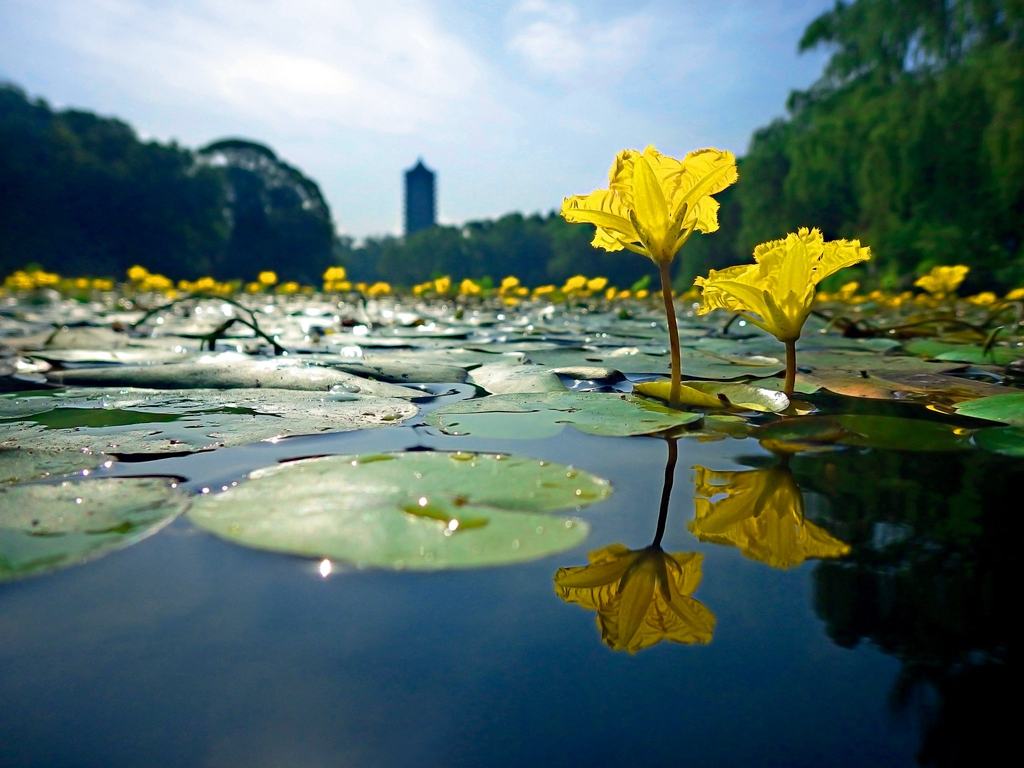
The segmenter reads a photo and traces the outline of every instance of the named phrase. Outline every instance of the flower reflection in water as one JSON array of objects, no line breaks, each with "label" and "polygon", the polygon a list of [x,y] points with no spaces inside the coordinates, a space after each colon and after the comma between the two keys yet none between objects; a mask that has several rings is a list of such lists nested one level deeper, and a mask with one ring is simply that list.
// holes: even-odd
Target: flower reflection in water
[{"label": "flower reflection in water", "polygon": [[665,640],[685,644],[705,644],[711,641],[716,618],[708,608],[691,596],[700,583],[702,556],[697,553],[667,553],[661,549],[677,455],[676,441],[671,438],[657,530],[653,542],[643,549],[632,550],[621,544],[613,544],[590,553],[588,565],[558,569],[554,578],[556,594],[563,600],[596,612],[596,619],[603,641],[614,650],[623,650],[633,653]]},{"label": "flower reflection in water", "polygon": [[690,531],[702,541],[735,546],[747,557],[776,568],[792,568],[811,558],[832,558],[847,555],[851,547],[805,519],[802,494],[787,465],[783,463],[769,468],[739,471],[714,471],[702,466],[695,466],[695,518],[689,525]]}]

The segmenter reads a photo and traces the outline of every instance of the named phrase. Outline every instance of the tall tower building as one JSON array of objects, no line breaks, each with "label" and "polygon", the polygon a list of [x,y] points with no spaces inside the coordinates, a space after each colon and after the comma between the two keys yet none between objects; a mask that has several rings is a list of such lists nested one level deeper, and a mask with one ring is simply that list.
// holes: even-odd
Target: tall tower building
[{"label": "tall tower building", "polygon": [[436,222],[435,195],[435,173],[426,167],[420,157],[415,166],[405,172],[405,235],[409,235],[421,230],[434,226]]}]

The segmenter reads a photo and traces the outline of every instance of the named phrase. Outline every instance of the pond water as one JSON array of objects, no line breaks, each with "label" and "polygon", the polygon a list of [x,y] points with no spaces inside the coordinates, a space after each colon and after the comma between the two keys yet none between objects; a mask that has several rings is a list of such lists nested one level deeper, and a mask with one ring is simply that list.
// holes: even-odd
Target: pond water
[{"label": "pond water", "polygon": [[[842,338],[800,352],[813,378],[799,398],[801,432],[751,431],[780,419],[768,413],[712,418],[653,435],[591,434],[557,422],[574,409],[559,405],[555,425],[521,418],[522,432],[509,434],[506,410],[437,421],[439,409],[478,403],[488,391],[442,369],[481,364],[475,340],[529,354],[529,387],[551,375],[536,367],[617,365],[627,376],[558,375],[568,391],[625,392],[641,371],[666,365],[655,322],[628,320],[602,342],[589,330],[614,321],[584,314],[533,343],[496,323],[452,329],[421,342],[416,366],[438,374],[412,403],[379,391],[371,415],[345,411],[358,386],[325,392],[226,390],[240,395],[98,390],[57,392],[58,406],[0,396],[0,447],[25,452],[55,440],[61,460],[101,441],[128,445],[88,478],[172,476],[198,500],[246,484],[250,471],[305,457],[403,452],[505,453],[577,467],[611,482],[611,496],[569,513],[587,522],[590,533],[559,553],[509,565],[430,572],[355,567],[341,559],[305,558],[247,548],[206,532],[183,515],[138,543],[72,567],[0,583],[0,766],[518,766],[635,765],[878,766],[983,764],[1010,747],[1010,558],[1021,484],[1020,431],[955,414],[958,401],[1013,390],[993,366],[940,365],[917,358],[881,355],[891,344],[852,346]],[[152,362],[152,345],[97,352],[111,338],[101,314],[71,345],[29,350],[18,364],[67,384],[108,388],[111,371],[151,377],[128,385],[166,387],[180,350]],[[763,339],[748,339],[751,355],[738,357],[739,342],[719,339],[703,353],[704,329],[689,317],[689,370],[706,379],[775,376]],[[824,391],[826,374],[837,392],[870,383],[917,393],[866,399]],[[269,417],[300,432],[327,427],[352,430],[263,441]],[[238,376],[238,358],[217,359],[217,376]],[[205,451],[207,434],[226,435],[226,447]],[[17,317],[19,334],[51,321]],[[997,451],[969,442],[998,431]],[[509,371],[500,371],[490,391],[508,390]],[[119,367],[139,358],[151,368]],[[254,506],[283,504],[256,496]]]},{"label": "pond water", "polygon": [[[694,466],[727,473],[772,465],[774,459],[754,439],[680,440],[662,541],[664,551],[703,553],[703,580],[693,595],[716,616],[713,638],[707,645],[659,644],[633,655],[606,647],[591,610],[561,601],[552,584],[558,568],[583,565],[588,551],[616,543],[638,550],[650,544],[658,526],[669,441],[658,437],[595,437],[567,428],[556,440],[501,440],[446,436],[415,419],[412,426],[308,437],[140,463],[116,463],[105,474],[175,474],[194,492],[239,480],[251,469],[296,456],[417,449],[503,451],[581,466],[612,481],[615,495],[584,513],[593,528],[584,546],[527,564],[431,574],[350,569],[334,562],[326,576],[317,562],[243,549],[201,532],[182,518],[142,543],[83,566],[5,585],[0,593],[0,728],[3,765],[466,765],[743,764],[769,766],[962,764],[984,744],[1007,738],[1000,695],[1009,693],[1007,606],[1011,477],[1020,467],[1012,460],[982,453],[918,454],[873,449],[798,455],[789,463],[808,516],[853,547],[848,556],[778,569],[744,556],[736,547],[700,542],[686,527],[695,516]],[[423,407],[469,394],[465,385]]]}]

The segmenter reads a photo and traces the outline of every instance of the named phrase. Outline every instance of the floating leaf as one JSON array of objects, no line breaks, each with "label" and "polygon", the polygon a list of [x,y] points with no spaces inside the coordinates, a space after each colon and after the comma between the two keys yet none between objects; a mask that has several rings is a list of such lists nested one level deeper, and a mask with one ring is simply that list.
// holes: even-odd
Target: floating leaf
[{"label": "floating leaf", "polygon": [[1004,423],[1016,426],[1024,426],[1024,391],[1015,393],[998,395],[967,401],[958,404],[954,407],[960,415]]},{"label": "floating leaf", "polygon": [[981,345],[962,344],[946,342],[936,339],[916,339],[903,344],[904,350],[910,353],[937,360],[969,363],[981,365],[1005,365],[1024,356],[1024,350],[997,346],[993,346],[987,350]]},{"label": "floating leaf", "polygon": [[134,543],[153,533],[188,507],[188,498],[174,489],[169,481],[155,478],[104,478],[69,481],[53,484],[27,484],[0,488],[0,581],[65,567]]},{"label": "floating leaf", "polygon": [[565,391],[565,387],[554,372],[542,366],[527,365],[490,364],[473,369],[469,375],[472,382],[494,394],[554,392]]},{"label": "floating leaf", "polygon": [[936,421],[887,416],[846,414],[835,416],[809,416],[782,420],[758,429],[755,436],[772,450],[798,451],[831,444],[873,448],[877,449],[927,452],[963,450],[969,446],[967,430]]},{"label": "floating leaf", "polygon": [[416,406],[405,400],[365,397],[344,392],[338,393],[264,389],[206,390],[165,390],[85,388],[57,392],[25,393],[0,397],[0,448],[45,448],[49,450],[80,450],[98,453],[178,453],[244,444],[282,436],[360,429],[398,423],[416,414]]},{"label": "floating leaf", "polygon": [[327,366],[311,364],[296,358],[256,358],[234,353],[203,355],[194,362],[170,363],[159,365],[81,368],[52,372],[47,377],[58,384],[96,386],[124,386],[160,389],[204,389],[271,388],[307,391],[325,391],[335,387],[351,392],[374,396],[409,398],[421,396],[419,391],[388,383],[360,377]]},{"label": "floating leaf", "polygon": [[427,422],[450,434],[500,438],[541,438],[558,434],[567,424],[585,433],[606,436],[620,436],[648,434],[699,421],[702,414],[675,410],[644,398],[611,393],[567,392],[554,393],[495,395],[490,397],[461,401],[438,409],[429,414]]},{"label": "floating leaf", "polygon": [[489,454],[412,452],[361,456],[334,456],[290,462],[252,472],[247,481],[225,492],[197,499],[188,516],[198,525],[222,537],[246,546],[300,555],[336,559],[362,566],[425,570],[496,565],[535,559],[576,546],[587,536],[587,525],[580,520],[541,514],[548,511],[586,505],[606,498],[612,491],[607,481],[568,466],[522,457]]},{"label": "floating leaf", "polygon": [[[760,388],[743,383],[687,381],[680,386],[680,405],[713,408],[727,408],[763,412],[780,412],[789,407],[789,398],[781,392]],[[668,402],[670,398],[671,382],[666,380],[639,383],[634,386],[634,392]]]},{"label": "floating leaf", "polygon": [[0,448],[0,484],[24,481],[71,473],[85,469],[91,469],[98,466],[109,458],[104,455],[74,450],[62,451],[50,451],[27,448]]},{"label": "floating leaf", "polygon": [[1010,426],[984,429],[977,431],[973,438],[976,445],[986,450],[1005,455],[1019,457],[1024,457],[1024,428]]}]

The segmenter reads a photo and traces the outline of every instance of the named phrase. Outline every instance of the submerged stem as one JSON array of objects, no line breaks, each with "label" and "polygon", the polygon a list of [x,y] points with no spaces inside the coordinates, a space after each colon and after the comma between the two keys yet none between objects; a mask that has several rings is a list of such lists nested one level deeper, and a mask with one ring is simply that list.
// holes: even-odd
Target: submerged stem
[{"label": "submerged stem", "polygon": [[784,393],[789,397],[793,396],[795,386],[796,370],[796,340],[785,341],[786,357],[786,370],[784,386]]},{"label": "submerged stem", "polygon": [[671,354],[671,380],[669,404],[674,407],[678,407],[681,382],[681,356],[679,338],[673,297],[669,262],[660,262],[659,269],[662,296],[665,307],[669,335]]}]

